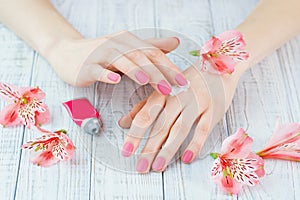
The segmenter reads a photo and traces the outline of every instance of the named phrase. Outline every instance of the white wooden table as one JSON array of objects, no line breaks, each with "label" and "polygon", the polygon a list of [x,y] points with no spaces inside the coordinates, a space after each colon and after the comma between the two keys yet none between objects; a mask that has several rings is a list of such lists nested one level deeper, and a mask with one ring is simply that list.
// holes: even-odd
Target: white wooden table
[{"label": "white wooden table", "polygon": [[[208,156],[211,151],[218,151],[223,139],[240,127],[244,127],[255,140],[254,149],[258,150],[268,138],[273,130],[277,116],[281,116],[283,122],[300,122],[300,37],[295,38],[245,74],[240,81],[233,103],[226,115],[214,130],[201,153],[193,164],[186,165],[177,160],[170,165],[164,173],[152,173],[145,175],[139,175],[133,172],[135,163],[134,159],[125,159],[106,149],[121,147],[125,132],[116,125],[117,119],[135,103],[150,93],[149,87],[139,88],[137,92],[131,93],[137,86],[127,79],[117,87],[99,83],[86,88],[74,88],[62,82],[44,59],[0,23],[0,81],[22,86],[39,86],[47,93],[46,100],[52,114],[51,123],[45,127],[52,130],[67,129],[77,148],[75,156],[70,162],[66,162],[47,168],[42,168],[32,165],[29,161],[30,153],[19,148],[24,142],[39,135],[39,134],[23,127],[0,129],[0,199],[148,199],[277,199],[300,199],[300,163],[283,161],[266,160],[266,175],[259,185],[251,188],[245,187],[238,196],[228,196],[215,186],[210,177],[210,170],[213,160]],[[176,31],[201,44],[212,35],[233,28],[242,21],[256,4],[257,0],[169,0],[161,1],[131,0],[127,1],[117,0],[52,0],[56,7],[85,37],[94,37],[116,32],[123,29],[130,30],[151,27],[157,27]],[[93,136],[81,133],[68,116],[61,104],[63,101],[82,96],[89,98],[101,113],[105,126],[104,131],[101,135]],[[192,50],[183,42],[180,52]],[[184,64],[174,57],[173,61],[184,68]],[[160,31],[153,31],[155,36],[161,36]],[[0,110],[6,105],[0,100]]]}]

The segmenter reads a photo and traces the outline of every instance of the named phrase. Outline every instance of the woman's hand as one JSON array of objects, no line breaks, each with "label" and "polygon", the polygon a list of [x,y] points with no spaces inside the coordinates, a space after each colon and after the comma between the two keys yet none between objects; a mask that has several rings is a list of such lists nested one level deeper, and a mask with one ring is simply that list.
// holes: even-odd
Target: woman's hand
[{"label": "woman's hand", "polygon": [[114,72],[119,71],[128,76],[137,83],[141,85],[149,83],[160,93],[167,96],[171,90],[171,85],[186,85],[187,81],[175,65],[167,58],[166,53],[176,48],[179,44],[179,40],[175,37],[162,39],[141,40],[131,33],[124,30],[123,32],[94,39],[79,39],[58,43],[53,49],[49,49],[45,56],[61,78],[72,85],[83,86],[91,84],[98,81],[114,84],[118,83],[121,78],[119,74]]},{"label": "woman's hand", "polygon": [[184,163],[190,163],[198,154],[212,129],[223,116],[230,104],[232,100],[240,74],[238,71],[230,75],[226,75],[220,76],[199,72],[199,66],[192,66],[185,71],[184,74],[190,82],[190,87],[187,91],[179,93],[177,96],[172,96],[166,97],[155,91],[145,100],[139,103],[125,116],[120,119],[119,124],[122,128],[131,127],[126,137],[122,152],[123,156],[129,156],[136,151],[139,146],[142,139],[151,124],[155,121],[148,138],[137,163],[136,170],[141,173],[145,173],[149,171],[151,167],[155,171],[163,171],[169,163],[177,151],[188,135],[194,123],[197,123],[193,138],[185,150],[181,158]]}]

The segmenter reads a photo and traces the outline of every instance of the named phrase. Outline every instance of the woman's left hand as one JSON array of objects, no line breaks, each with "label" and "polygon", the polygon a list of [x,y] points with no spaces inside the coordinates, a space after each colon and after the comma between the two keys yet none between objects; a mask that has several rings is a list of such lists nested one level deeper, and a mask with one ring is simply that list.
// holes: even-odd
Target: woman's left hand
[{"label": "woman's left hand", "polygon": [[241,73],[235,71],[233,74],[220,76],[212,74],[200,72],[199,66],[191,66],[183,73],[190,82],[190,88],[186,91],[182,92],[175,96],[166,97],[155,91],[146,99],[134,106],[131,111],[120,119],[119,124],[121,127],[130,129],[123,145],[122,155],[127,157],[133,154],[139,146],[145,134],[154,121],[155,122],[150,132],[149,136],[136,165],[136,170],[140,173],[147,173],[151,169],[158,172],[166,170],[165,169],[188,135],[194,123],[197,123],[192,140],[183,153],[181,158],[184,163],[191,163],[199,153],[211,130],[221,119],[228,108],[231,102]]}]

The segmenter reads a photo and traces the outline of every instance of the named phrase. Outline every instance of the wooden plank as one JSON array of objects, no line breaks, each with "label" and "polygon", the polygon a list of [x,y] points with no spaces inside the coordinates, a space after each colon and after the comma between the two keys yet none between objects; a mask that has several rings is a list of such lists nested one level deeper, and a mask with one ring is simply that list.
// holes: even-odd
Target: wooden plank
[{"label": "wooden plank", "polygon": [[[292,46],[284,53],[280,51],[271,55],[245,73],[241,79],[232,104],[227,114],[227,118],[229,133],[233,133],[238,128],[243,126],[254,139],[254,149],[257,150],[265,144],[274,129],[275,122],[277,116],[281,116],[283,122],[290,122],[296,115],[299,103],[297,99],[297,94],[298,90],[294,84],[296,79],[297,74],[299,78],[299,70],[294,70],[298,67],[297,58],[290,52],[292,47],[296,56],[297,54],[296,48],[300,49],[294,40],[285,47]],[[299,173],[295,170],[299,167],[299,163],[288,162],[284,161],[273,161],[267,160],[265,164],[266,176],[261,182],[261,184],[253,188],[245,187],[238,196],[238,198],[247,199],[296,199],[296,192],[300,186],[295,183],[296,178],[299,178]],[[217,33],[219,33],[226,29],[230,29],[237,25],[250,10],[255,5],[256,1],[250,1],[246,4],[243,2],[235,2],[235,4],[229,4],[228,1],[212,1],[212,11],[214,18],[214,26]],[[296,110],[292,110],[289,105],[291,102],[295,103]],[[225,13],[234,13],[234,15],[228,15]],[[283,77],[289,77],[288,80]],[[296,183],[300,183],[297,179]],[[286,89],[291,86],[291,89]]]},{"label": "wooden plank", "polygon": [[[150,87],[138,89],[138,85],[135,84],[123,75],[121,83],[116,86],[98,83],[95,91],[96,97],[97,107],[102,115],[104,124],[104,128],[103,133],[93,138],[93,150],[92,155],[93,161],[92,178],[91,199],[163,199],[162,182],[162,178],[161,174],[157,174],[139,175],[135,173],[136,156],[129,158],[125,158],[121,156],[120,152],[126,132],[118,127],[117,122],[121,116],[128,112],[132,106],[152,91]],[[150,37],[154,37],[154,31],[150,29],[144,30],[144,28],[154,27],[154,14],[152,1],[128,1],[125,3],[122,1],[110,1],[104,0],[99,2],[97,6],[98,14],[96,17],[98,19],[97,30],[97,35],[101,35],[110,34],[122,30],[130,30],[137,34],[142,38]]]},{"label": "wooden plank", "polygon": [[[33,51],[27,46],[14,34],[10,31],[2,24],[0,24],[0,44],[1,48],[0,59],[0,82],[3,82],[16,85],[17,86],[28,86],[30,83],[30,79],[32,68],[33,55],[34,55]],[[23,125],[15,128],[0,128],[0,189],[1,193],[3,199],[13,199],[15,194],[15,190],[16,182],[18,175],[19,164],[19,160],[21,153],[20,148],[22,144],[23,134],[24,136],[24,130]],[[8,104],[1,100],[0,103],[0,111]]]},{"label": "wooden plank", "polygon": [[[63,82],[56,74],[46,61],[37,55],[34,65],[32,80],[32,85],[39,85],[46,93],[46,97],[45,102],[49,107],[51,114],[51,123],[44,127],[50,130],[66,129],[77,148],[73,159],[68,162],[63,162],[48,168],[41,168],[33,165],[29,162],[30,156],[29,152],[23,150],[16,195],[16,199],[89,199],[90,192],[91,158],[91,136],[87,134],[80,132],[80,130],[72,121],[63,107],[62,102],[75,98],[86,97],[93,103],[94,97],[94,86],[83,88],[75,88]],[[73,23],[75,27],[85,35],[90,35],[95,34],[95,30],[92,25],[88,27],[83,19],[90,19],[88,18],[97,14],[91,10],[84,10],[80,2],[68,1],[62,2],[55,2],[60,11]],[[26,129],[24,141],[27,141],[40,135],[41,134]]]}]

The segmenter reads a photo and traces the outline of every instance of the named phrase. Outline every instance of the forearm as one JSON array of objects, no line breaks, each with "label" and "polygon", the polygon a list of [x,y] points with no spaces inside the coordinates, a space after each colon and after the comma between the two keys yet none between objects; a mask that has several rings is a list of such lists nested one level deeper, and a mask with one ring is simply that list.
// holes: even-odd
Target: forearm
[{"label": "forearm", "polygon": [[262,0],[253,11],[246,19],[242,24],[237,27],[237,30],[244,34],[247,45],[247,49],[250,55],[248,62],[248,65],[244,65],[237,73],[242,73],[250,67],[259,62],[265,57],[278,48],[286,42],[300,33],[300,25],[299,20],[300,14],[299,10],[300,6],[300,0],[290,0],[286,1],[278,0]]},{"label": "forearm", "polygon": [[20,37],[24,40],[31,46],[44,56],[49,51],[58,43],[64,40],[69,40],[78,38],[82,38],[81,34],[72,27],[57,11],[50,2],[49,0],[0,0],[0,21],[16,33]]}]

